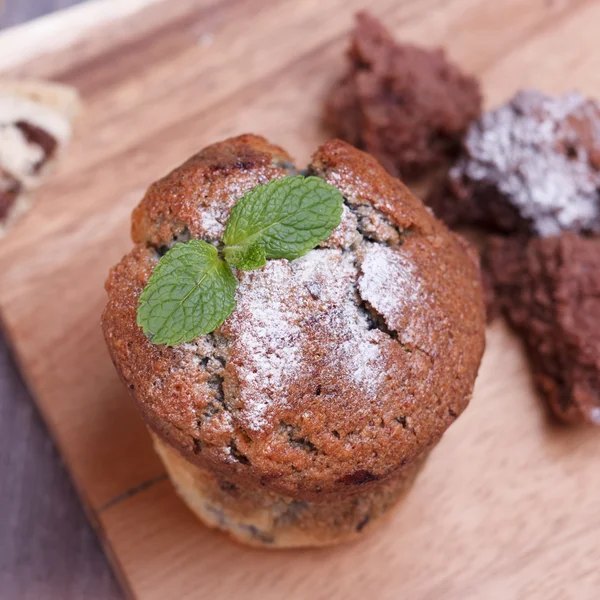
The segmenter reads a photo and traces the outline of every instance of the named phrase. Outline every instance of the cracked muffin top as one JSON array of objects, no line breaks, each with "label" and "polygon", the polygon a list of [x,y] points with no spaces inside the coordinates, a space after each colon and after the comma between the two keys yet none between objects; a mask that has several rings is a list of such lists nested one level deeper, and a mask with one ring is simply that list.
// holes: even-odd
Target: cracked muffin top
[{"label": "cracked muffin top", "polygon": [[464,241],[435,219],[402,183],[388,175],[373,158],[338,140],[327,142],[314,155],[308,171],[340,189],[345,198],[342,221],[329,239],[297,261],[272,260],[255,272],[238,271],[237,307],[220,328],[191,342],[172,347],[151,344],[136,323],[137,300],[160,256],[176,241],[195,238],[218,244],[231,208],[249,188],[296,172],[289,155],[256,135],[245,135],[210,146],[152,185],[134,212],[132,234],[136,247],[112,270],[107,282],[108,302],[103,317],[104,334],[113,360],[151,429],[196,464],[208,468],[228,483],[259,486],[303,500],[353,492],[363,485],[375,485],[432,447],[469,401],[484,345],[484,315],[477,261]]}]

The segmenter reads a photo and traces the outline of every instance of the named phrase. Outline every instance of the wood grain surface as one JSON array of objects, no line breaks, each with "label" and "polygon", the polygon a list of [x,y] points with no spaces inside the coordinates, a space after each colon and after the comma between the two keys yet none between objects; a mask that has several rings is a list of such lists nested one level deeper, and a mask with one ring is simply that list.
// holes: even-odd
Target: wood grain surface
[{"label": "wood grain surface", "polygon": [[[12,359],[0,327],[0,482],[0,511],[3,516],[0,520],[0,599],[5,600],[37,600],[41,598],[63,600],[115,600],[122,595],[95,534],[88,521],[63,463],[54,444]],[[0,3],[0,29],[82,2],[82,0],[6,0]]]},{"label": "wood grain surface", "polygon": [[[131,402],[119,383],[103,345],[98,319],[105,299],[102,287],[108,268],[130,247],[128,215],[148,184],[207,143],[244,131],[256,131],[291,150],[301,164],[327,135],[320,121],[321,99],[341,68],[353,12],[363,6],[358,0],[315,1],[171,0],[87,33],[75,46],[15,68],[12,72],[56,78],[79,87],[87,105],[71,149],[52,181],[40,192],[35,210],[4,241],[0,255],[0,311],[21,367],[70,470],[78,490],[128,592],[138,598],[284,598],[471,599],[486,598],[596,599],[600,592],[600,480],[598,474],[600,435],[590,428],[568,429],[549,423],[533,387],[519,342],[500,322],[488,331],[488,346],[471,407],[442,440],[408,499],[396,510],[387,525],[358,543],[330,550],[282,552],[247,550],[199,524],[177,499]],[[526,84],[554,93],[574,88],[600,97],[599,2],[588,0],[508,0],[498,4],[483,0],[380,0],[369,7],[403,39],[430,46],[445,45],[452,58],[481,77],[488,105],[495,105]],[[0,35],[0,56],[7,44]]]},{"label": "wood grain surface", "polygon": [[5,344],[0,340],[0,473],[2,484],[0,488],[0,593],[1,600],[81,600],[106,600],[120,598],[121,594],[93,530],[88,522],[55,446],[9,356]]}]

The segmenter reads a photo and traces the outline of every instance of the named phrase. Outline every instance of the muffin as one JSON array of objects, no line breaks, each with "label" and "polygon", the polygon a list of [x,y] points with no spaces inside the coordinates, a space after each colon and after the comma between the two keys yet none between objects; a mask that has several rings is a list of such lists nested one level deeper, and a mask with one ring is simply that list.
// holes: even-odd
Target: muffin
[{"label": "muffin", "polygon": [[465,242],[434,218],[400,181],[393,178],[371,157],[336,139],[318,148],[307,171],[325,180],[344,193],[342,221],[325,242],[298,260],[271,260],[258,271],[238,271],[237,305],[230,317],[214,332],[172,347],[151,344],[135,321],[138,299],[161,255],[178,240],[201,239],[219,246],[231,208],[252,187],[296,172],[289,154],[258,136],[245,135],[210,146],[151,186],[133,214],[133,249],[111,272],[106,285],[108,300],[103,316],[103,330],[113,362],[136,402],[175,487],[186,503],[207,524],[224,530],[246,544],[271,547],[322,546],[352,539],[368,529],[406,493],[431,449],[468,404],[484,347],[484,312],[477,260]]},{"label": "muffin", "polygon": [[364,11],[357,15],[348,56],[349,65],[346,72],[334,86],[326,99],[325,118],[336,135],[374,155],[392,175],[408,177],[419,176],[431,169],[446,164],[458,155],[463,137],[470,123],[480,115],[482,100],[478,82],[449,61],[441,49],[429,50],[412,45],[398,43],[380,22]]},{"label": "muffin", "polygon": [[563,231],[600,233],[600,104],[575,92],[553,97],[536,90],[522,90],[507,103],[484,115],[470,127],[464,141],[463,152],[443,183],[434,190],[427,201],[437,216],[451,226],[475,224],[496,232],[541,237],[558,235]]}]

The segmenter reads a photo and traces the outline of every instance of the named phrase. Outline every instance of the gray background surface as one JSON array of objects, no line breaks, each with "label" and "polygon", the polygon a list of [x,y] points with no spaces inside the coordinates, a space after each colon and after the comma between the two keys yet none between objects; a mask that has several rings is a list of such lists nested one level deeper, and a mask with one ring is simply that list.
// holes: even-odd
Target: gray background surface
[{"label": "gray background surface", "polygon": [[[96,537],[85,516],[61,459],[40,417],[11,357],[5,340],[0,329],[0,600],[93,599],[109,600],[123,598]],[[26,21],[46,13],[79,3],[85,0],[0,0],[0,29]]]}]

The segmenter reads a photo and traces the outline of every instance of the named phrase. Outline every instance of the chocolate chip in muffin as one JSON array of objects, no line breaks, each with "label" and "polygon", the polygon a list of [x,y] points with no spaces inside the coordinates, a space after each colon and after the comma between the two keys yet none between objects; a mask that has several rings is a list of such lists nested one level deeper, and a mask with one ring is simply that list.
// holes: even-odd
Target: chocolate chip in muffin
[{"label": "chocolate chip in muffin", "polygon": [[586,238],[571,232],[565,232],[559,236],[544,238],[533,238],[526,243],[516,238],[491,238],[484,258],[497,291],[497,301],[511,323],[524,339],[531,361],[536,383],[557,416],[567,422],[588,422],[600,425],[600,238]]},{"label": "chocolate chip in muffin", "polygon": [[437,215],[450,226],[474,224],[499,232],[541,236],[557,235],[562,231],[600,232],[600,106],[595,100],[587,100],[576,92],[554,97],[535,90],[526,90],[518,93],[507,103],[484,115],[470,127],[463,144],[463,153],[444,181],[434,189],[427,201]]},{"label": "chocolate chip in muffin", "polygon": [[430,51],[411,45],[397,43],[381,23],[364,11],[357,15],[348,56],[350,65],[347,72],[336,84],[327,98],[325,110],[326,120],[338,136],[354,145],[371,153],[394,175],[407,177],[419,175],[430,168],[444,164],[458,153],[461,139],[471,121],[479,116],[481,109],[481,96],[477,81],[449,62],[441,49]]}]

